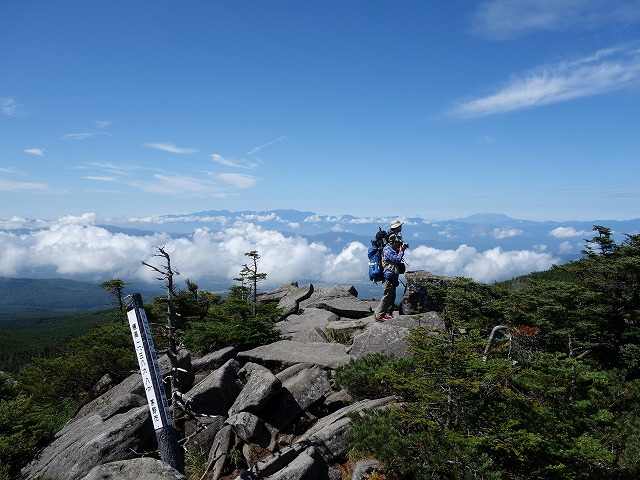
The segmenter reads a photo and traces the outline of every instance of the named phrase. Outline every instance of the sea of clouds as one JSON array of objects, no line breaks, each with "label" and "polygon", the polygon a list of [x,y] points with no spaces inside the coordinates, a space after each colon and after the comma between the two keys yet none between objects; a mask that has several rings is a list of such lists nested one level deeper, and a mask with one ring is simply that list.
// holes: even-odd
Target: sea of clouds
[{"label": "sea of clouds", "polygon": [[[184,277],[196,282],[201,278],[217,278],[232,285],[244,265],[251,262],[245,253],[255,250],[259,255],[259,271],[268,274],[261,287],[270,288],[301,280],[313,280],[321,283],[347,285],[368,281],[367,246],[359,242],[348,243],[340,252],[333,252],[324,244],[310,241],[303,237],[291,236],[247,222],[237,222],[218,231],[200,227],[188,235],[177,238],[165,233],[154,233],[143,236],[115,233],[95,224],[95,214],[86,214],[81,216],[66,216],[42,224],[37,228],[17,230],[22,220],[17,218],[6,221],[0,231],[0,275],[9,277],[24,276],[26,272],[46,270],[66,278],[81,277],[102,281],[117,278],[130,282],[158,283],[157,272],[142,264],[163,265],[163,259],[156,256],[160,246],[170,255],[172,266]],[[497,248],[481,251],[463,244],[455,249],[443,250],[420,245],[408,250],[405,256],[409,270],[426,270],[441,276],[463,276],[479,282],[490,283],[549,268],[560,260],[549,253],[525,250],[507,251]]]}]

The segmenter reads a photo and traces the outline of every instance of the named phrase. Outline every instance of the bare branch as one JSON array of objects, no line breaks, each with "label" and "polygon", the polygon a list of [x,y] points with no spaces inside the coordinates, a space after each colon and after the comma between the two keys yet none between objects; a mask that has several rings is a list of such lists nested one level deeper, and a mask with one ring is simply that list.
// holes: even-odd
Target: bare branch
[{"label": "bare branch", "polygon": [[488,354],[495,337],[496,333],[501,330],[505,330],[506,334],[511,341],[511,335],[508,327],[503,325],[498,325],[493,328],[489,337],[488,342],[485,348],[483,356],[483,362],[486,362],[488,358]]}]

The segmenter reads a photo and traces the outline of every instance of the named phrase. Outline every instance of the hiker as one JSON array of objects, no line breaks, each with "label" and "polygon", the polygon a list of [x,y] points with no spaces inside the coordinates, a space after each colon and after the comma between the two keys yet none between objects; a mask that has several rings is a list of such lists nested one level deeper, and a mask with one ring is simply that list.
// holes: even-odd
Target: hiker
[{"label": "hiker", "polygon": [[389,242],[384,248],[382,256],[382,263],[384,271],[383,292],[380,302],[374,313],[374,318],[378,321],[383,321],[392,319],[391,313],[395,304],[396,294],[396,289],[399,284],[399,276],[401,269],[401,265],[405,250],[410,246],[404,243],[399,235],[394,233],[389,236]]},{"label": "hiker", "polygon": [[398,219],[391,221],[390,228],[388,233],[389,235],[396,234],[402,241],[402,227],[403,223]]}]

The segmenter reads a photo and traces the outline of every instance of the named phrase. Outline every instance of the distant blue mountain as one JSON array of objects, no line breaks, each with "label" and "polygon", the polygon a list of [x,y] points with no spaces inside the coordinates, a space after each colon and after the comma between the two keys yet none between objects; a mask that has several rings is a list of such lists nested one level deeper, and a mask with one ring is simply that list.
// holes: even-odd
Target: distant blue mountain
[{"label": "distant blue mountain", "polygon": [[[440,250],[457,250],[464,244],[481,252],[497,248],[505,251],[545,252],[564,263],[582,257],[581,251],[585,246],[585,240],[595,236],[594,225],[601,225],[612,229],[614,239],[620,244],[625,238],[624,234],[640,234],[640,219],[624,221],[609,220],[545,222],[515,219],[501,213],[480,213],[463,218],[436,221],[417,217],[404,218],[403,237],[413,251],[422,245]],[[337,255],[351,242],[358,242],[368,247],[379,228],[388,229],[393,216],[374,218],[365,218],[348,215],[318,215],[313,212],[288,209],[267,211],[246,211],[210,210],[178,215],[174,214],[161,216],[154,222],[150,220],[111,222],[107,225],[99,225],[113,233],[121,233],[131,236],[149,236],[159,232],[178,238],[191,236],[196,229],[206,228],[214,232],[223,230],[239,222],[251,223],[262,229],[276,231],[287,237],[295,236],[307,239],[309,243],[320,242]],[[24,277],[42,279],[53,278],[59,276],[55,266],[44,266],[37,269],[31,268],[20,273]],[[200,278],[197,283],[208,290],[223,294],[227,291],[229,280],[218,278]],[[362,282],[355,284],[362,298],[372,298],[380,293],[379,285],[372,284],[365,276]],[[140,281],[138,285],[131,284],[127,291],[139,291],[145,300],[163,292],[161,287],[144,285]],[[5,311],[18,305],[24,310],[28,305],[21,296],[5,296],[3,307]],[[73,275],[75,280],[92,283],[91,295],[104,295],[91,275]],[[302,284],[307,280],[298,278],[298,282]]]},{"label": "distant blue mountain", "polygon": [[478,213],[462,218],[458,218],[451,221],[464,223],[485,224],[496,224],[511,223],[519,221],[513,218],[506,215],[497,213]]},{"label": "distant blue mountain", "polygon": [[[625,239],[624,234],[640,233],[640,219],[624,221],[606,220],[556,222],[552,221],[541,222],[517,219],[498,213],[479,213],[464,218],[434,221],[418,217],[405,218],[404,237],[413,247],[424,245],[440,249],[455,249],[464,244],[482,251],[495,248],[506,250],[529,250],[544,251],[558,256],[566,260],[580,257],[579,250],[584,247],[584,240],[594,236],[593,225],[603,225],[612,229],[614,238],[618,243]],[[114,225],[108,226],[111,231],[118,228],[131,235],[138,227],[141,234],[147,234],[151,231],[160,231],[176,236],[188,235],[198,228],[206,227],[214,231],[221,230],[237,221],[249,222],[270,230],[275,230],[287,236],[300,236],[313,241],[320,241],[333,251],[339,251],[350,242],[356,241],[368,246],[380,226],[388,230],[390,220],[395,216],[381,217],[377,219],[363,218],[350,215],[318,215],[313,212],[288,209],[265,211],[247,211],[231,212],[227,210],[210,210],[180,215],[166,215],[161,217],[162,221],[156,224],[149,223]]]}]

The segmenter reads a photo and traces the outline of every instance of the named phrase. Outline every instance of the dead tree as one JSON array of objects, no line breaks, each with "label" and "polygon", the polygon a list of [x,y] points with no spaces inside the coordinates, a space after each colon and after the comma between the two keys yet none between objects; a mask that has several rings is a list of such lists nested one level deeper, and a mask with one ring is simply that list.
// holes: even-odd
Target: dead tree
[{"label": "dead tree", "polygon": [[174,276],[179,275],[178,271],[172,268],[170,256],[163,247],[156,247],[158,252],[154,257],[160,257],[164,259],[164,265],[160,266],[152,265],[143,261],[142,264],[152,269],[160,275],[157,279],[165,282],[167,294],[167,314],[166,334],[168,341],[168,349],[167,354],[171,363],[172,369],[172,373],[170,376],[170,387],[172,400],[176,400],[176,391],[180,389],[177,384],[179,376],[177,374],[178,368],[178,343],[176,339],[175,330],[176,318],[177,314],[174,307],[173,300],[176,294],[174,288]]},{"label": "dead tree", "polygon": [[510,341],[511,339],[511,335],[508,326],[498,325],[493,328],[489,337],[488,342],[485,348],[483,358],[483,362],[486,362],[488,358],[488,355],[495,337],[496,333],[501,330],[504,330]]}]

